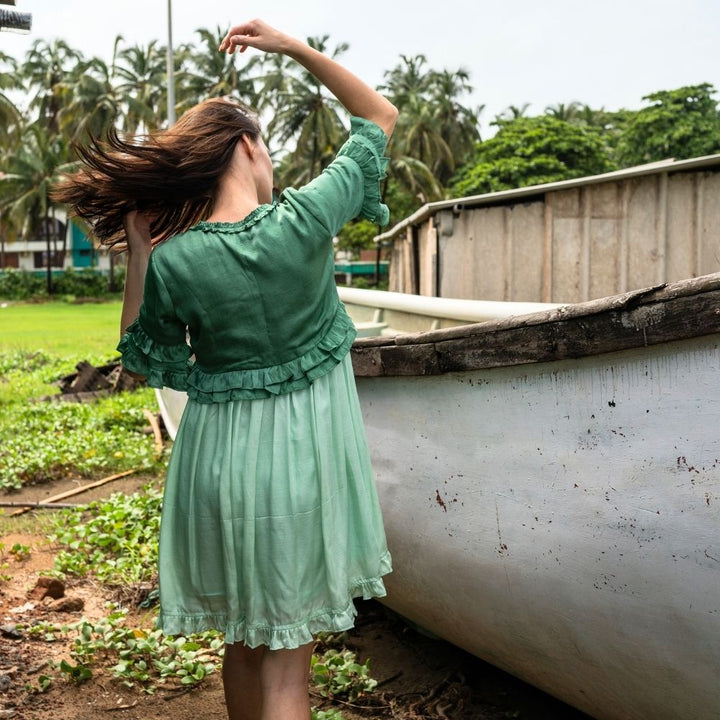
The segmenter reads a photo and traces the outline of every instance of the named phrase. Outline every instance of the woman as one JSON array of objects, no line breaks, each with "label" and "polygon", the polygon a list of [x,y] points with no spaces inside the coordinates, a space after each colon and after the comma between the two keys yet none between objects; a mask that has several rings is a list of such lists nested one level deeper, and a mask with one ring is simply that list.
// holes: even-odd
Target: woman
[{"label": "woman", "polygon": [[71,205],[107,246],[126,242],[128,261],[120,346],[124,365],[154,386],[187,390],[189,399],[172,452],[163,505],[159,569],[161,604],[159,625],[168,635],[217,628],[225,633],[224,689],[231,720],[307,720],[310,716],[307,680],[313,633],[349,629],[356,613],[351,598],[383,596],[382,576],[391,570],[348,353],[355,332],[334,287],[332,239],[346,221],[360,215],[381,223],[388,222],[387,208],[380,204],[379,184],[388,161],[381,157],[398,115],[394,106],[349,72],[307,45],[257,20],[233,27],[222,41],[220,52],[243,52],[249,47],[286,54],[308,69],[335,95],[353,117],[351,135],[334,162],[320,176],[300,190],[287,190],[280,202],[272,203],[272,166],[255,118],[240,105],[225,99],[208,100],[188,112],[174,128],[132,143],[111,134],[106,145],[94,144],[82,153],[85,167],[59,184],[55,198]]}]

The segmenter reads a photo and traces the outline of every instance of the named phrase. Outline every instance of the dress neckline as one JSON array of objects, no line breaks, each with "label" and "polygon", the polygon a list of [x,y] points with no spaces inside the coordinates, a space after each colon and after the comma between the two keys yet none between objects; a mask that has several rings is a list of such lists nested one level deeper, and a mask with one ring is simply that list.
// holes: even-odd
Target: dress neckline
[{"label": "dress neckline", "polygon": [[274,204],[262,204],[255,208],[247,215],[242,220],[230,222],[218,221],[200,221],[189,230],[205,230],[235,232],[246,229],[257,222],[276,206]]}]

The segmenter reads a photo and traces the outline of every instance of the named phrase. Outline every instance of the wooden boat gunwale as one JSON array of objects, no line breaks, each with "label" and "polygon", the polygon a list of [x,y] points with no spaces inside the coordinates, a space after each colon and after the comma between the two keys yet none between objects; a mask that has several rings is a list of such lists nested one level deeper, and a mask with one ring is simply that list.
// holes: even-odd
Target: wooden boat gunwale
[{"label": "wooden boat gunwale", "polygon": [[720,273],[656,286],[531,314],[417,333],[356,339],[351,351],[355,375],[359,377],[436,375],[445,373],[562,360],[638,348],[702,336],[720,332]]}]

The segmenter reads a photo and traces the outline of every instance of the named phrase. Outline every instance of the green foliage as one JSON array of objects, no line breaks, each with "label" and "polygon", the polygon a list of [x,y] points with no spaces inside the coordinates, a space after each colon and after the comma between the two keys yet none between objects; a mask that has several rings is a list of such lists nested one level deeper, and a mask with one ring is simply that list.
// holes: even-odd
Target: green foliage
[{"label": "green foliage", "polygon": [[717,92],[711,84],[704,84],[683,87],[673,90],[652,93],[642,98],[652,103],[637,112],[621,134],[618,143],[617,154],[618,162],[623,166],[631,166],[669,158],[686,159],[720,152],[720,114],[717,102],[712,96]]},{"label": "green foliage", "polygon": [[82,684],[92,678],[92,670],[87,666],[81,663],[74,665],[66,660],[62,660],[60,663],[59,668],[68,681],[74,684],[78,685]]},{"label": "green foliage", "polygon": [[[41,350],[29,352],[19,348],[0,351],[0,411],[4,415],[0,427],[0,443],[4,449],[0,456],[0,490],[19,489],[25,484],[49,481],[70,474],[90,476],[95,473],[121,471],[133,468],[141,468],[149,473],[159,472],[163,468],[165,458],[156,458],[153,438],[144,431],[147,424],[143,409],[154,407],[156,403],[152,389],[112,395],[92,403],[36,402],[36,397],[56,394],[57,390],[49,384],[71,372],[77,359],[70,361]],[[6,336],[14,331],[11,322],[4,327]],[[4,314],[16,308],[1,310]]]},{"label": "green foliage", "polygon": [[115,293],[110,293],[108,289],[108,275],[98,270],[88,269],[74,270],[70,268],[57,275],[54,281],[54,290],[57,295],[69,295],[77,297],[101,298],[110,297],[122,292],[124,285],[124,272],[115,272],[115,283],[116,289]]},{"label": "green foliage", "polygon": [[[124,283],[124,275],[123,271],[117,271],[115,277],[116,291],[112,294],[108,289],[108,276],[100,271],[92,269],[75,270],[71,269],[53,273],[53,291],[56,295],[69,297],[73,299],[84,298],[104,299],[117,297],[122,291]],[[46,282],[44,275],[39,273],[22,270],[8,269],[0,272],[0,299],[19,301],[33,299],[47,299]]]},{"label": "green foliage", "polygon": [[4,549],[5,547],[4,543],[0,543],[0,582],[6,582],[12,579],[12,575],[11,575],[2,571],[8,569],[9,565],[5,560]]},{"label": "green foliage", "polygon": [[311,720],[343,720],[342,714],[338,711],[334,709],[322,710],[318,710],[313,707],[311,716]]},{"label": "green foliage", "polygon": [[13,269],[6,269],[0,273],[0,298],[11,300],[25,300],[45,295],[45,280],[43,276],[25,271],[21,271]]},{"label": "green foliage", "polygon": [[374,248],[374,244],[373,239],[378,233],[377,225],[365,219],[363,219],[346,224],[339,233],[337,249],[349,251],[356,257],[361,250]]},{"label": "green foliage", "polygon": [[[13,403],[2,407],[5,422],[0,428],[0,442],[4,448],[0,460],[0,489],[19,489],[25,484],[50,481],[72,473],[88,476],[98,472],[112,472],[138,468],[153,472],[161,469],[160,461],[156,459],[153,438],[143,432],[147,422],[143,412],[143,407],[153,407],[155,401],[151,389],[109,396],[92,404],[59,402]],[[14,372],[7,376],[12,382]]]},{"label": "green foliage", "polygon": [[472,195],[552,182],[605,172],[613,169],[602,134],[595,128],[585,127],[548,116],[531,118],[521,117],[516,119],[500,122],[500,128],[496,136],[478,144],[474,161],[463,168],[458,175],[453,187],[453,193],[459,196]]},{"label": "green foliage", "polygon": [[362,664],[358,663],[356,655],[352,651],[329,649],[322,655],[313,655],[311,662],[311,672],[313,684],[317,687],[321,695],[328,698],[340,697],[352,702],[365,693],[373,690],[377,685],[377,681],[371,678],[369,674],[370,666],[369,660]]},{"label": "green foliage", "polygon": [[85,508],[63,512],[58,518],[55,534],[50,538],[63,546],[55,561],[56,571],[77,576],[93,575],[104,583],[113,584],[130,584],[152,579],[156,571],[160,517],[162,498],[161,492],[146,487],[143,492],[126,495],[121,493],[115,494],[105,501],[92,503]]},{"label": "green foliage", "polygon": [[17,562],[21,562],[29,559],[31,553],[29,546],[19,543],[14,543],[9,551],[14,558]]},{"label": "green foliage", "polygon": [[108,667],[112,676],[128,686],[139,685],[145,692],[153,692],[157,685],[172,681],[189,686],[198,684],[209,674],[217,670],[224,651],[223,637],[214,631],[187,637],[169,638],[157,629],[150,631],[126,625],[127,611],[111,607],[111,613],[96,622],[86,620],[67,626],[57,626],[44,623],[26,628],[30,636],[50,642],[71,639],[70,652],[71,661],[64,659],[59,664],[60,671],[70,683],[81,684],[93,677],[93,668],[97,666]]},{"label": "green foliage", "polygon": [[29,694],[41,694],[49,690],[52,686],[52,677],[45,675],[39,675],[37,685],[33,685],[32,683],[26,683],[25,688]]}]

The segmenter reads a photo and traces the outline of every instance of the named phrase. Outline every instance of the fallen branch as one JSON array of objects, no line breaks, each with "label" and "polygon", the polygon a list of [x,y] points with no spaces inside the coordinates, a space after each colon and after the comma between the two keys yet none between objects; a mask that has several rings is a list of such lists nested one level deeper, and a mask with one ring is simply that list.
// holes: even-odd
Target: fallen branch
[{"label": "fallen branch", "polygon": [[130,704],[126,704],[103,708],[104,712],[113,712],[125,710],[134,708],[138,704],[138,700],[136,700]]},{"label": "fallen branch", "polygon": [[163,447],[162,433],[156,415],[146,409],[142,409],[152,429],[155,443],[155,459],[158,459],[162,455]]},{"label": "fallen branch", "polygon": [[64,503],[42,502],[41,501],[29,503],[30,502],[16,502],[0,501],[0,508],[17,508],[40,509],[65,509],[78,507],[78,504],[74,503]]},{"label": "fallen branch", "polygon": [[[102,479],[62,493],[51,497],[44,501],[40,501],[38,505],[43,506],[73,496],[80,494],[88,490],[101,486],[110,482],[138,472],[141,468],[136,468],[103,478]],[[24,504],[23,507],[10,514],[11,517],[23,514],[34,508],[33,505]]]}]

